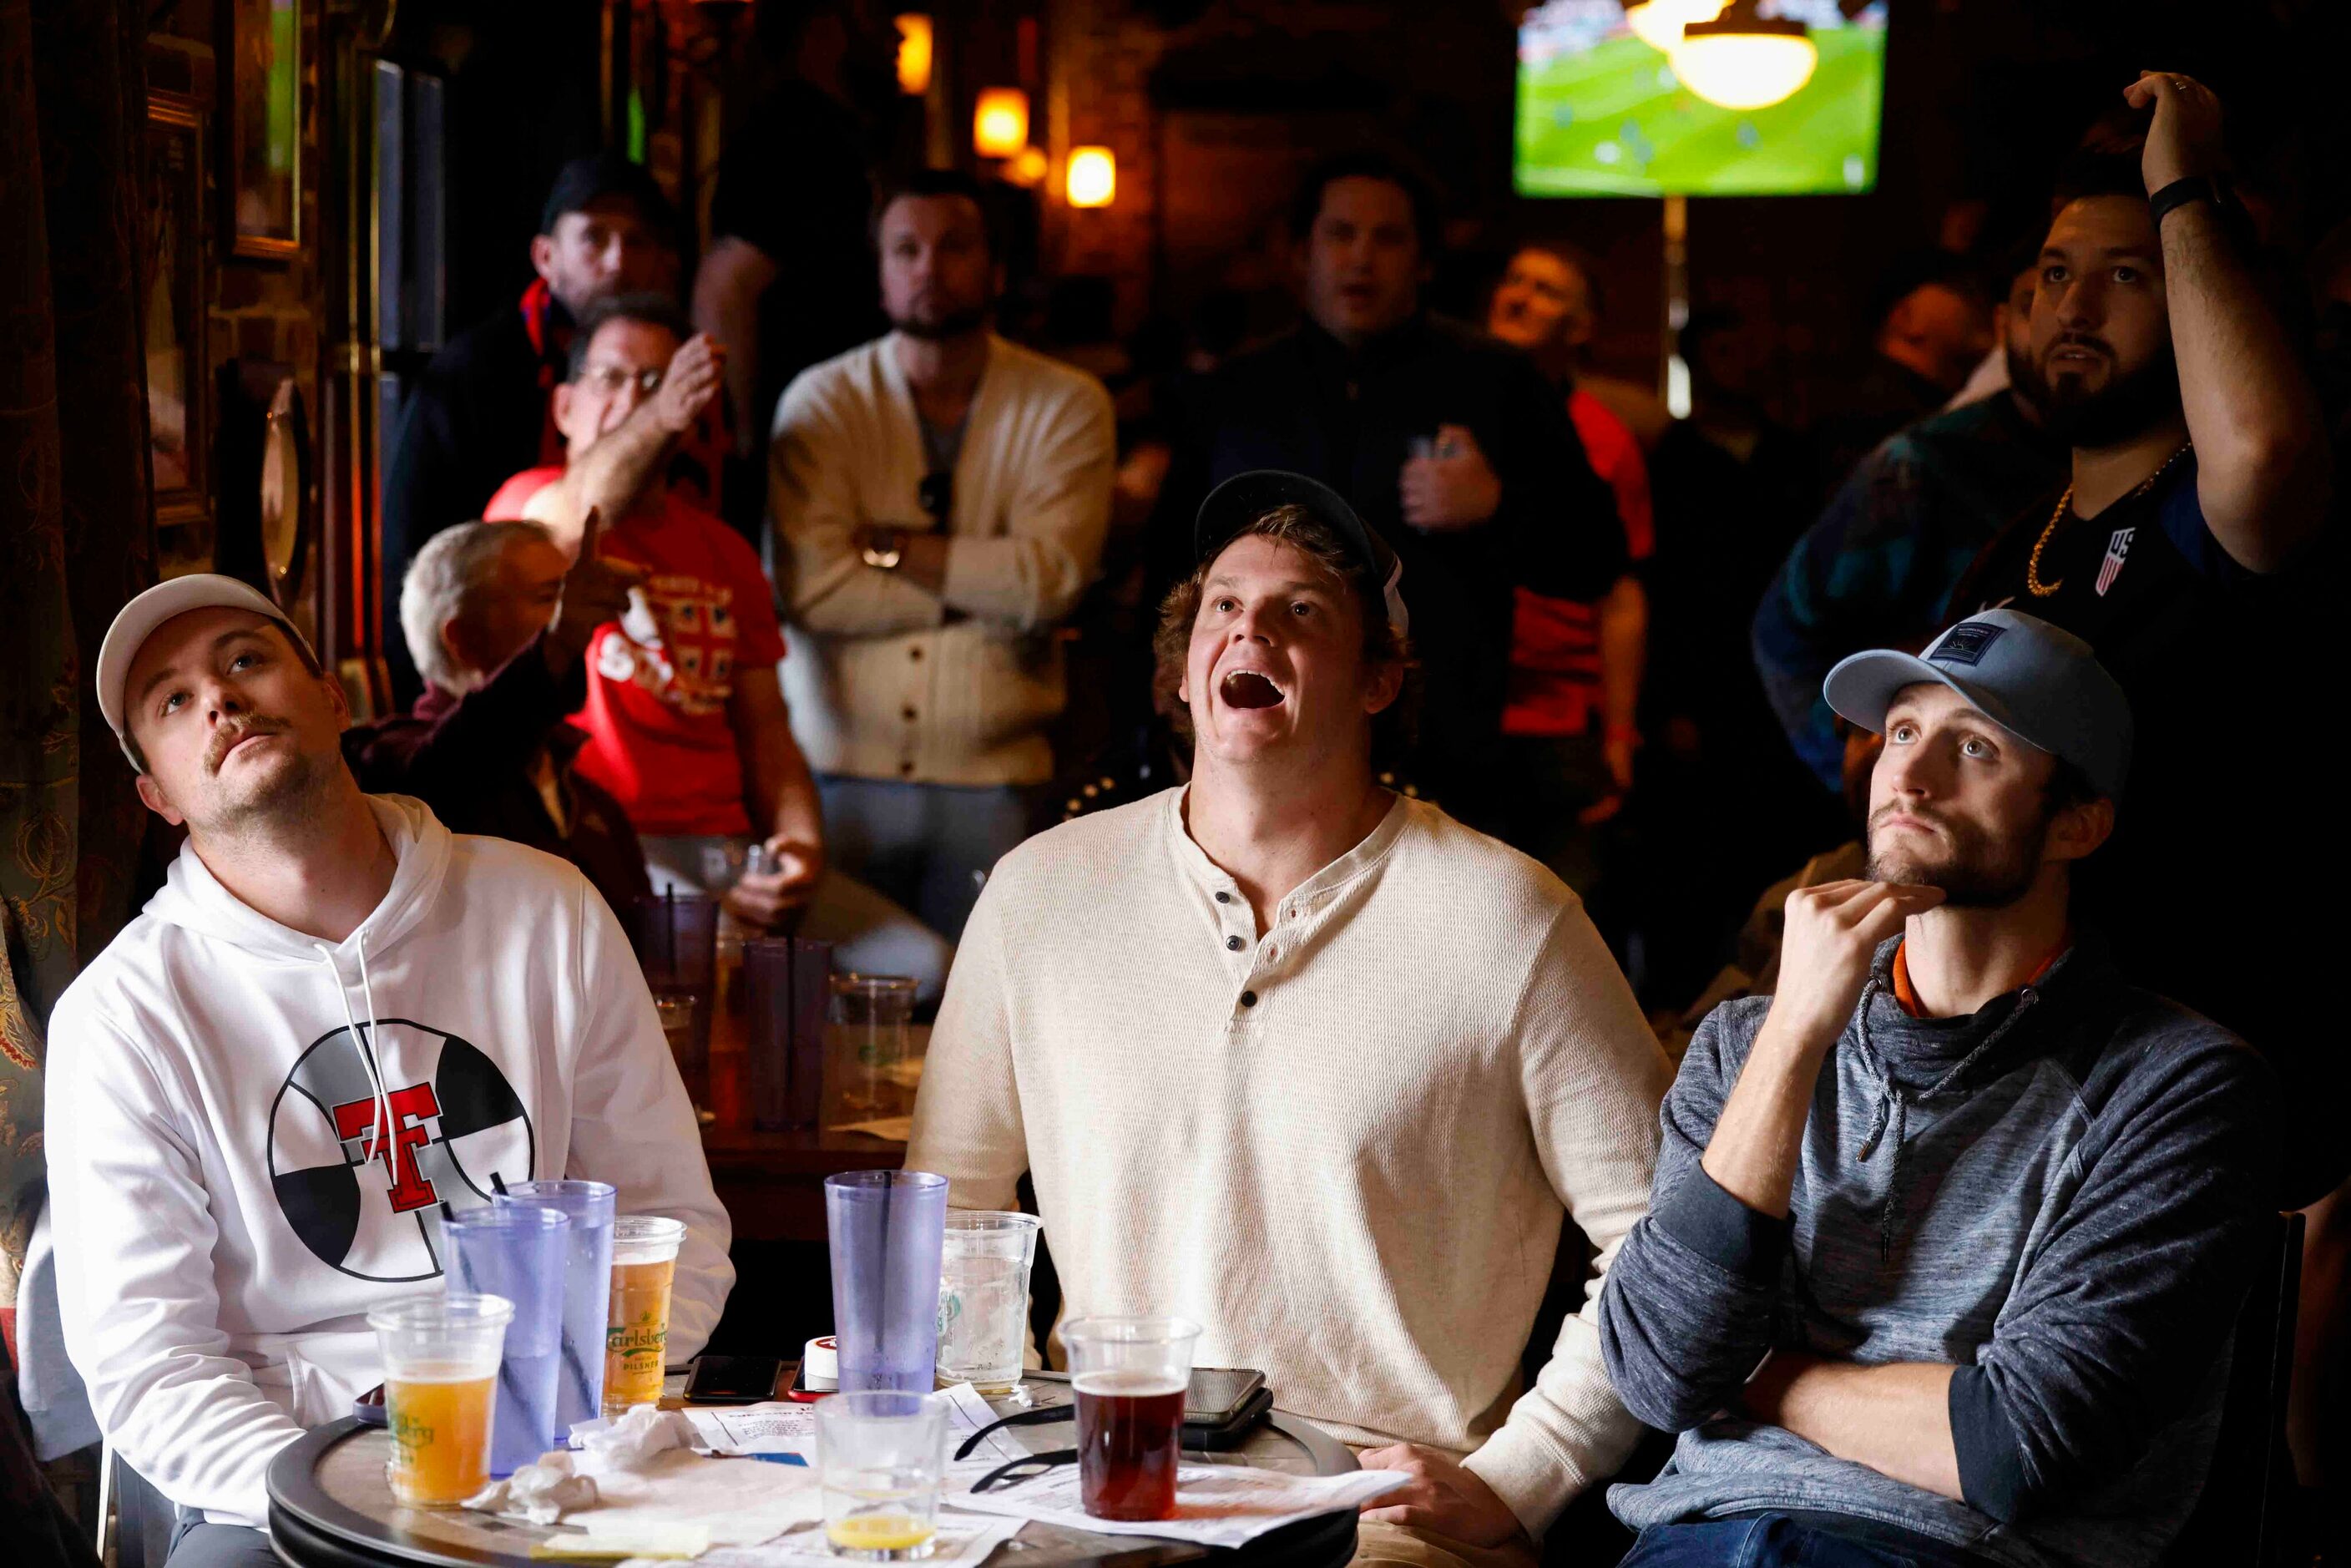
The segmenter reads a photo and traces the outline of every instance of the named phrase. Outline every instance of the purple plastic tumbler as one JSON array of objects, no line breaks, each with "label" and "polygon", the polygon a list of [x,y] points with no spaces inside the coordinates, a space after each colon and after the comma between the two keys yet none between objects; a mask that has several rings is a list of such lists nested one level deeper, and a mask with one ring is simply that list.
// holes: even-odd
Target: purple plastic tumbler
[{"label": "purple plastic tumbler", "polygon": [[517,1205],[478,1207],[444,1217],[441,1228],[447,1249],[444,1275],[449,1292],[498,1295],[513,1303],[513,1315],[506,1326],[492,1427],[489,1474],[500,1478],[533,1462],[555,1445],[560,1431],[557,1420],[569,1216],[551,1208]]},{"label": "purple plastic tumbler", "polygon": [[556,1429],[559,1442],[572,1425],[601,1416],[611,1269],[612,1231],[617,1195],[613,1185],[588,1180],[549,1180],[515,1183],[497,1193],[495,1203],[548,1207],[569,1218],[563,1291],[561,1354],[556,1409]]},{"label": "purple plastic tumbler", "polygon": [[825,1182],[841,1391],[876,1390],[925,1393],[935,1387],[937,1310],[948,1181],[935,1173],[883,1170],[830,1176]]}]

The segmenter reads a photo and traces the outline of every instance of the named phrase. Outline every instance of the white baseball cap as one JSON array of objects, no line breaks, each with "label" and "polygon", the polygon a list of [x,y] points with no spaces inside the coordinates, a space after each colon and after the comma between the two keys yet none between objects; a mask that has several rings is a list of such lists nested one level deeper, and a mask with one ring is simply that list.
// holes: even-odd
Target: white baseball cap
[{"label": "white baseball cap", "polygon": [[277,603],[250,585],[225,575],[205,573],[179,577],[149,588],[130,601],[113,620],[101,644],[96,664],[96,685],[99,708],[134,768],[140,766],[127,738],[126,688],[131,667],[143,643],[155,630],[181,614],[201,609],[221,607],[249,611],[276,621],[297,648],[310,655],[308,646]]}]

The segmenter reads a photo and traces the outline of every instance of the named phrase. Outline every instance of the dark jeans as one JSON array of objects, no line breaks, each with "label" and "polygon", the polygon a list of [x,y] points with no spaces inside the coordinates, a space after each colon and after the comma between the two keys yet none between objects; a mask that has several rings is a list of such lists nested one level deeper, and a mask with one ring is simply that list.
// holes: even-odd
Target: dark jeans
[{"label": "dark jeans", "polygon": [[202,1522],[197,1515],[189,1512],[177,1530],[165,1568],[280,1568],[266,1534],[259,1530],[237,1525]]},{"label": "dark jeans", "polygon": [[1948,1544],[1872,1521],[1771,1512],[1740,1518],[1650,1527],[1643,1531],[1618,1568],[1968,1568],[1982,1561]]}]

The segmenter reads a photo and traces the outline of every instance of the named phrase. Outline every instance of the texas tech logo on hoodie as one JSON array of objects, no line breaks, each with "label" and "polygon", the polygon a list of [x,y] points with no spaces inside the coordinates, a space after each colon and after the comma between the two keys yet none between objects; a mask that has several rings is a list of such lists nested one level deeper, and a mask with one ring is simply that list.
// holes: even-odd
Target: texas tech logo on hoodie
[{"label": "texas tech logo on hoodie", "polygon": [[[334,1030],[309,1047],[295,1063],[274,1101],[268,1136],[268,1172],[289,1227],[319,1260],[347,1274],[370,1281],[409,1281],[437,1278],[439,1204],[465,1209],[490,1202],[494,1174],[509,1183],[530,1179],[535,1156],[534,1131],[519,1098],[492,1058],[465,1040],[408,1020],[386,1018],[371,1031],[375,1076],[347,1028]],[[391,1107],[385,1135],[373,1137],[381,1104]]]}]

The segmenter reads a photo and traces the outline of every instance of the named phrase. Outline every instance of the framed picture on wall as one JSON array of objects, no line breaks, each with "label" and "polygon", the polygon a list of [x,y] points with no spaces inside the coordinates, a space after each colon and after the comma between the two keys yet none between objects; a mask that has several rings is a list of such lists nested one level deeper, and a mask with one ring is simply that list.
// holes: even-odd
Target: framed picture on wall
[{"label": "framed picture on wall", "polygon": [[204,187],[203,120],[193,100],[161,92],[151,95],[148,107],[146,184],[143,200],[141,276],[146,289],[144,339],[152,479],[158,527],[204,521],[211,517],[207,399],[210,373],[205,338],[207,292],[203,277],[202,216]]},{"label": "framed picture on wall", "polygon": [[300,251],[301,87],[301,0],[231,0],[227,6],[229,78],[224,99],[227,131],[224,186],[228,200],[233,254],[280,259]]}]

